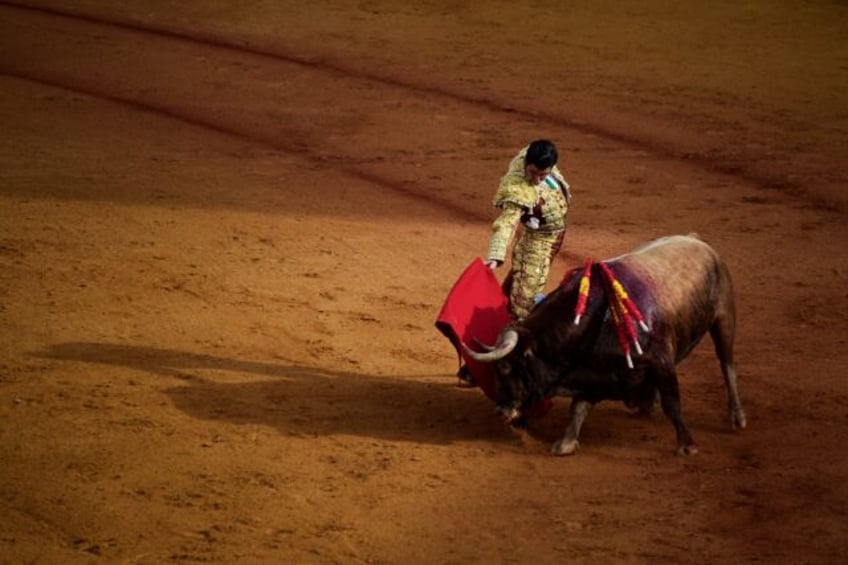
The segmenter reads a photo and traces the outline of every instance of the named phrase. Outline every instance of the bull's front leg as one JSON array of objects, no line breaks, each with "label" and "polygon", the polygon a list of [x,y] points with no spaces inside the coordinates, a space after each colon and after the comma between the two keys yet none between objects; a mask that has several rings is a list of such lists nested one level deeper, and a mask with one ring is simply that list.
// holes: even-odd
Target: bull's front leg
[{"label": "bull's front leg", "polygon": [[592,407],[592,403],[580,397],[574,397],[571,402],[569,414],[569,422],[564,435],[561,439],[555,442],[551,450],[552,454],[560,456],[575,454],[579,446],[578,438],[584,421]]}]

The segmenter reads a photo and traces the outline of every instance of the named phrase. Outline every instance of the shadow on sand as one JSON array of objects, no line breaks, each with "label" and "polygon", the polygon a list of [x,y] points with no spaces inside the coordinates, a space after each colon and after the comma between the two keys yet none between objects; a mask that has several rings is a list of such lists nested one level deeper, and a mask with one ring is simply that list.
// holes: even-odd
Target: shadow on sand
[{"label": "shadow on sand", "polygon": [[158,348],[100,343],[72,343],[57,344],[31,354],[38,358],[122,367],[182,380],[184,384],[166,387],[163,391],[178,409],[195,418],[224,421],[236,424],[257,424],[272,427],[287,435],[308,437],[322,435],[345,434],[387,439],[443,444],[455,441],[484,440],[488,442],[513,442],[516,438],[494,412],[492,402],[477,389],[459,389],[453,377],[446,376],[443,383],[424,382],[410,378],[384,377],[303,367],[281,363],[241,360],[206,354]]}]

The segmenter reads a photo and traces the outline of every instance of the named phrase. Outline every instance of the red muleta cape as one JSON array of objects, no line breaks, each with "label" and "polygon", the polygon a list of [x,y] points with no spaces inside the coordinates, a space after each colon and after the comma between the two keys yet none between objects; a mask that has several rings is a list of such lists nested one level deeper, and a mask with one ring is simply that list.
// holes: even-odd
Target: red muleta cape
[{"label": "red muleta cape", "polygon": [[[495,401],[495,369],[492,363],[479,362],[467,355],[460,343],[464,343],[472,349],[479,349],[478,341],[485,344],[494,344],[501,329],[512,321],[508,311],[508,298],[504,294],[495,274],[483,263],[482,259],[476,258],[464,271],[451,289],[435,323],[437,329],[447,337],[456,350],[459,358],[465,363],[475,384],[491,399]],[[528,410],[528,416],[543,416],[551,406],[551,399],[546,400]]]}]

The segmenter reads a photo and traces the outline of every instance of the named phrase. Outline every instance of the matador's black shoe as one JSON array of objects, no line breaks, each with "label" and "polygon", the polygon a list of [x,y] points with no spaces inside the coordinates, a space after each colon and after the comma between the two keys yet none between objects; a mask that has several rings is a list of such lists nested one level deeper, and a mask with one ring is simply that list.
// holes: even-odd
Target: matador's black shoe
[{"label": "matador's black shoe", "polygon": [[458,382],[458,386],[471,388],[476,386],[473,377],[470,372],[467,365],[462,365],[457,372]]}]

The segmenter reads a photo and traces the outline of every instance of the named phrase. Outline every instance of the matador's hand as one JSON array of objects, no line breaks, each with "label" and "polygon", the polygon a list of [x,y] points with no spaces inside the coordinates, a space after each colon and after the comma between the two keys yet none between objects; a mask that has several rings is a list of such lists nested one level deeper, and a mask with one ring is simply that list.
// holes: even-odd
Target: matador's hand
[{"label": "matador's hand", "polygon": [[491,259],[493,260],[489,260],[484,263],[488,268],[492,270],[496,269],[499,265],[499,261]]}]

